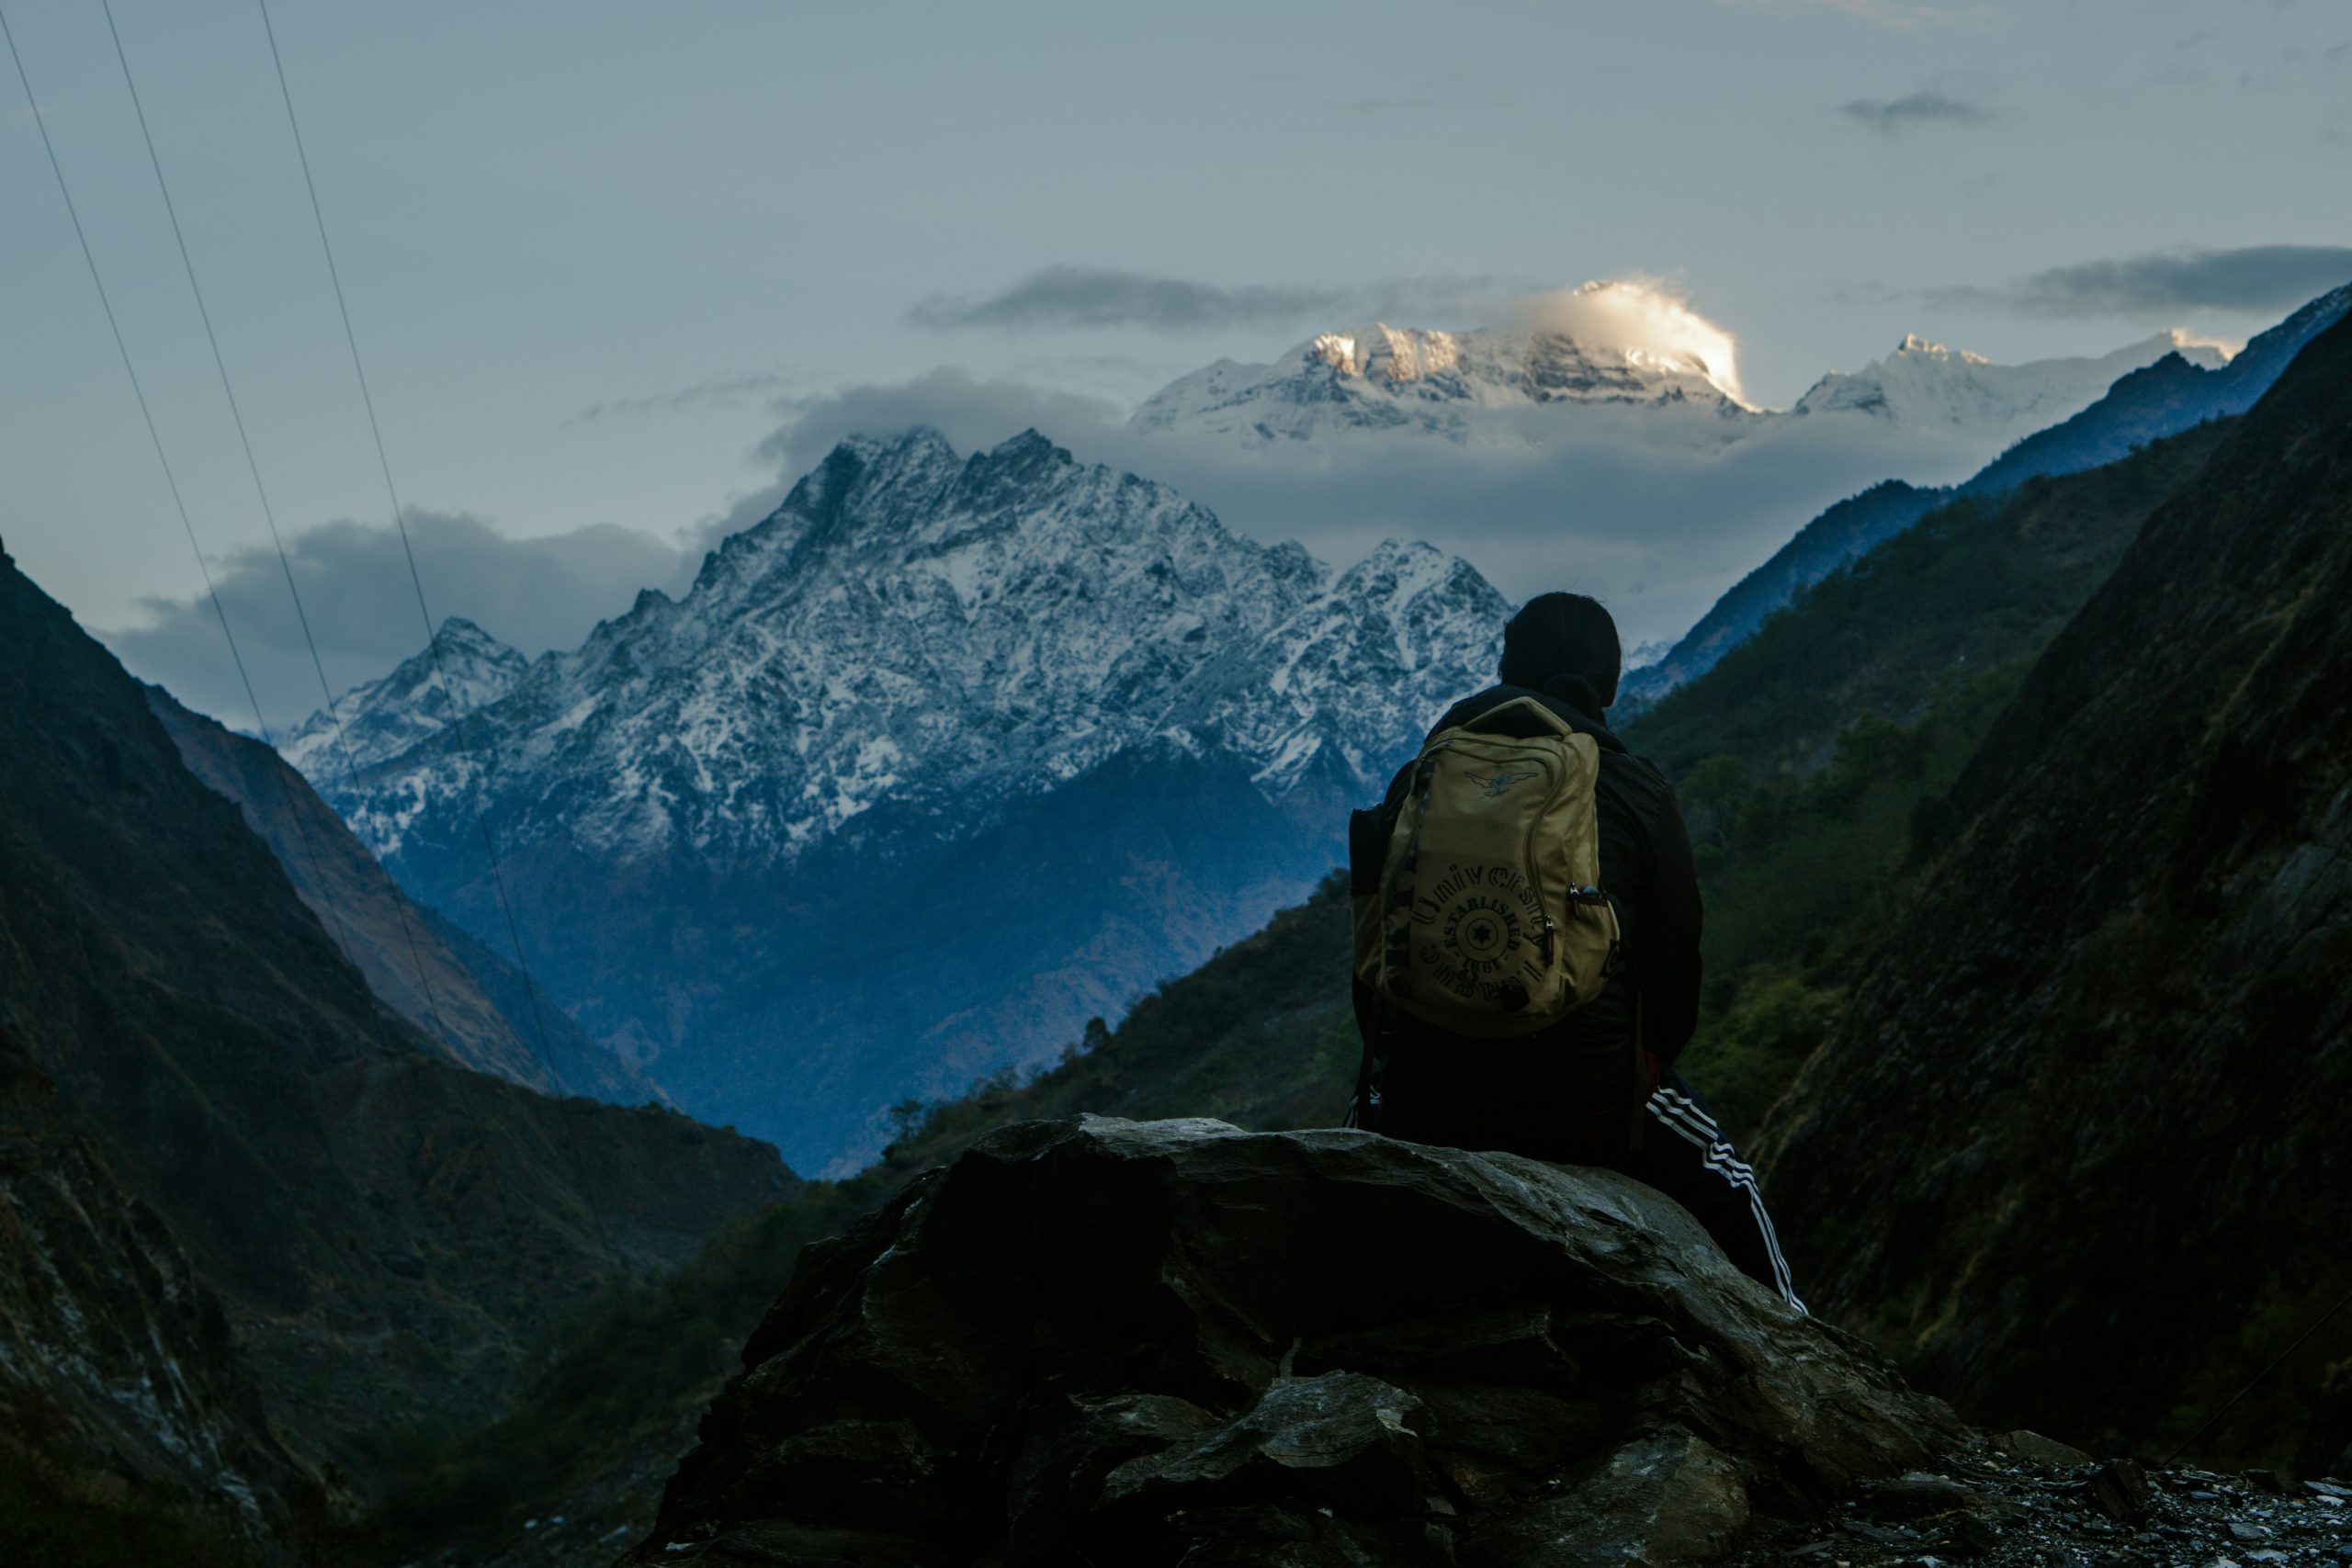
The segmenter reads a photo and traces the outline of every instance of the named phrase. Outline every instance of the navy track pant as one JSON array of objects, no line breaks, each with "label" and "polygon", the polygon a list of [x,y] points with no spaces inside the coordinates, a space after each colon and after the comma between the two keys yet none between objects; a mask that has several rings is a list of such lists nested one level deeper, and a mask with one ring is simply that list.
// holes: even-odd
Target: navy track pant
[{"label": "navy track pant", "polygon": [[1673,1198],[1698,1219],[1736,1267],[1772,1290],[1799,1313],[1806,1310],[1795,1289],[1756,1177],[1719,1129],[1703,1096],[1668,1067],[1646,1107],[1650,1120],[1640,1149],[1622,1149],[1600,1162],[1631,1176]]}]

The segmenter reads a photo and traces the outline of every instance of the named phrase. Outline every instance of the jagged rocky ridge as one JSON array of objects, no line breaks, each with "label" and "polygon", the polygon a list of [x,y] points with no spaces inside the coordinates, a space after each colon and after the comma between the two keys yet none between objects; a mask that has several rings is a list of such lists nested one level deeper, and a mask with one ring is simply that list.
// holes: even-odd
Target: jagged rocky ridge
[{"label": "jagged rocky ridge", "polygon": [[[1877,950],[1843,1018],[1786,1099],[1762,1148],[1794,1259],[1823,1284],[1815,1304],[1881,1326],[1928,1382],[1993,1421],[2029,1408],[2115,1444],[2167,1437],[2244,1380],[2346,1291],[2352,1198],[2333,1115],[2352,1099],[2352,321],[2316,337],[2189,484],[2150,520],[2102,588],[2045,652],[1953,791],[1964,831]],[[2205,1441],[2225,1450],[2291,1450],[2306,1469],[2345,1468],[2352,1401],[2327,1369],[2352,1348],[2352,1325],[2340,1319]]]},{"label": "jagged rocky ridge", "polygon": [[2315,299],[2252,341],[2225,366],[2184,351],[2128,367],[2096,402],[2022,439],[1959,486],[1921,488],[1893,479],[1832,506],[1802,528],[1787,544],[1728,591],[1659,661],[1628,676],[1624,690],[1630,705],[1639,707],[1702,674],[1804,589],[1916,523],[1946,500],[1998,496],[2038,476],[2073,473],[2118,460],[2138,445],[2246,411],[2265,393],[2304,344],[2352,310],[2352,285]]},{"label": "jagged rocky ridge", "polygon": [[[540,978],[597,1036],[618,1043],[696,1112],[777,1137],[796,1162],[821,1167],[878,1147],[881,1107],[910,1096],[951,1096],[988,1071],[1048,1056],[1152,983],[1186,969],[1301,894],[1333,863],[1344,812],[1446,703],[1487,677],[1506,605],[1472,568],[1425,546],[1388,546],[1337,574],[1296,548],[1248,542],[1164,486],[1077,462],[1035,433],[968,458],[919,432],[839,447],[765,521],[723,543],[680,601],[650,592],[574,652],[544,657],[471,719],[361,768],[356,793],[322,750],[300,751],[320,790],[407,884],[485,938],[502,933],[472,814],[471,757]],[[346,717],[361,746],[413,725],[360,702]],[[413,661],[381,699],[412,703],[430,673]],[[466,669],[503,681],[512,667],[471,643]]]},{"label": "jagged rocky ridge", "polygon": [[458,717],[475,711],[507,694],[528,669],[528,659],[462,616],[445,619],[429,646],[376,680],[356,686],[287,734],[280,747],[285,757],[308,776],[324,778],[376,764],[435,736]]},{"label": "jagged rocky ridge", "polygon": [[1859,1341],[1791,1311],[1732,1269],[1677,1206],[1627,1179],[1502,1156],[1424,1148],[1352,1131],[1253,1135],[1218,1122],[1088,1120],[1004,1128],[801,1262],[668,1490],[657,1527],[628,1561],[727,1563],[1502,1563],[1692,1562],[1729,1553],[1756,1517],[1807,1516],[1860,1481],[1931,1464],[1963,1440],[1949,1412],[1907,1389]]}]

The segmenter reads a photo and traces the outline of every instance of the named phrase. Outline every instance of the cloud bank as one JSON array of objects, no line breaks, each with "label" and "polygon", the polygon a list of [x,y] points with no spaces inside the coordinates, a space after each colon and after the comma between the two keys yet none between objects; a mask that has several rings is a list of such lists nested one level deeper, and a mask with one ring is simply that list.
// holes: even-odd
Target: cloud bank
[{"label": "cloud bank", "polygon": [[2177,249],[2047,269],[1998,288],[1957,287],[1928,291],[1928,303],[1939,308],[1992,306],[2037,316],[2147,318],[2200,310],[2268,313],[2290,310],[2352,279],[2352,246],[2270,244],[2220,250]]},{"label": "cloud bank", "polygon": [[1991,123],[1996,117],[1983,106],[1931,90],[1921,90],[1889,100],[1856,99],[1838,106],[1838,113],[1874,132],[1890,137],[1933,126],[1973,127]]},{"label": "cloud bank", "polygon": [[1225,440],[1130,430],[1113,405],[944,369],[902,383],[868,385],[798,404],[763,448],[796,472],[807,469],[846,434],[883,435],[926,424],[968,453],[1035,427],[1080,457],[1162,482],[1214,511],[1232,529],[1268,543],[1294,538],[1333,565],[1351,563],[1386,537],[1424,539],[1467,558],[1513,599],[1565,585],[1610,602],[1631,642],[1679,636],[1727,588],[1830,502],[1891,476],[1933,483],[1962,478],[1996,454],[1932,429],[1893,435],[1867,419],[1789,422],[1730,445],[1699,450],[1662,431],[1653,411],[1595,404],[1577,411],[1564,428],[1558,410],[1527,409],[1525,440],[1475,446],[1395,434],[1329,434],[1314,444],[1275,443],[1249,447]]},{"label": "cloud bank", "polygon": [[566,422],[568,426],[593,423],[607,419],[685,412],[707,407],[737,407],[757,398],[771,398],[786,391],[796,378],[783,371],[770,371],[713,378],[671,393],[596,402],[582,408]]},{"label": "cloud bank", "polygon": [[1736,342],[1731,332],[1699,313],[1678,289],[1657,279],[1634,278],[1589,282],[1577,288],[1530,296],[1514,305],[1512,314],[1522,325],[1565,333],[1589,348],[1626,352],[1668,360],[1687,356],[1699,359],[1716,386],[1736,400],[1747,401],[1738,380]]},{"label": "cloud bank", "polygon": [[1113,268],[1061,265],[1043,268],[992,294],[928,296],[907,310],[909,321],[936,330],[1092,330],[1131,327],[1171,333],[1287,324],[1372,314],[1447,315],[1490,308],[1508,291],[1492,278],[1438,276],[1399,279],[1373,285],[1222,285]]},{"label": "cloud bank", "polygon": [[[702,553],[692,545],[606,523],[538,538],[507,538],[475,516],[413,509],[405,515],[434,615],[464,616],[529,654],[577,645],[598,619],[624,612],[643,587],[675,589],[689,578]],[[338,521],[295,534],[288,557],[328,677],[338,694],[422,649],[426,639],[398,536],[389,525]],[[288,728],[323,705],[277,555],[266,547],[247,547],[215,559],[212,576],[273,733]],[[181,700],[250,733],[254,720],[209,600],[200,595],[146,600],[147,622],[99,634],[133,674],[164,686]]]},{"label": "cloud bank", "polygon": [[935,329],[1141,326],[1165,332],[1244,327],[1310,315],[1338,308],[1341,296],[1330,288],[1247,285],[1228,287],[1110,268],[1054,265],[1033,273],[996,294],[975,296],[931,295],[907,311],[910,321]]}]

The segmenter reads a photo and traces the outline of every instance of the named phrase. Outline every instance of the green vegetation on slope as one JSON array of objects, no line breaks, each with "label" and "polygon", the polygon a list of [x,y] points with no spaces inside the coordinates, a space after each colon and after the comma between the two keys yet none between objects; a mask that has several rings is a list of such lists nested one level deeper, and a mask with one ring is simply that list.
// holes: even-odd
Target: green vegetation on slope
[{"label": "green vegetation on slope", "polygon": [[1712,756],[1736,756],[1761,774],[1804,772],[1824,761],[1838,735],[1864,712],[1911,723],[1940,697],[1984,669],[2032,659],[2108,575],[2146,516],[2197,472],[2232,424],[2222,420],[2150,445],[2111,466],[2069,476],[2033,479],[2006,497],[1950,502],[1849,566],[1811,587],[1702,677],[1660,700],[1628,730],[1628,739],[1678,777]]},{"label": "green vegetation on slope", "polygon": [[2198,472],[2146,521],[2108,578],[2036,660],[1952,792],[1960,837],[1896,920],[1879,931],[1840,1019],[1761,1139],[1792,1258],[1821,1271],[1815,1306],[1871,1334],[1919,1378],[1989,1424],[2030,1423],[2109,1451],[2155,1451],[2193,1438],[2202,1462],[2278,1462],[2315,1474],[2352,1461],[2352,1317],[2327,1314],[2352,1283],[2352,1195],[2331,1112],[2352,1097],[2352,846],[2345,804],[2352,746],[2352,321],[2314,339]]},{"label": "green vegetation on slope", "polygon": [[257,1568],[260,1560],[220,1532],[188,1496],[108,1472],[79,1472],[10,1443],[0,1442],[0,1560],[16,1568]]},{"label": "green vegetation on slope", "polygon": [[1750,1134],[1836,1019],[1860,952],[1905,902],[1955,827],[1946,795],[2035,658],[2110,573],[2148,514],[2196,474],[2229,428],[2219,421],[2151,446],[2108,468],[2030,482],[2007,498],[1951,502],[1802,595],[1699,680],[1665,698],[1626,730],[1625,739],[1677,777],[1706,897],[1708,981],[1700,1031],[1682,1063],[1736,1139]]}]

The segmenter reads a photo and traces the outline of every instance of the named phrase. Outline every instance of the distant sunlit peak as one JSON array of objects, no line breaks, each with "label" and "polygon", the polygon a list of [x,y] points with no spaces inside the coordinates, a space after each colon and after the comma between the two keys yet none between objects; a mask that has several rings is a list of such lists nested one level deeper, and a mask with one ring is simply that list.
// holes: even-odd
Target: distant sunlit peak
[{"label": "distant sunlit peak", "polygon": [[2228,359],[2234,359],[2245,347],[2246,340],[2243,338],[2226,338],[2175,328],[2166,334],[2176,348],[2201,347],[2213,349]]},{"label": "distant sunlit peak", "polygon": [[1521,302],[1519,309],[1525,326],[1566,333],[1586,349],[1622,352],[1630,363],[1681,368],[1695,363],[1713,385],[1736,403],[1752,408],[1739,381],[1735,334],[1696,311],[1682,293],[1661,280],[1634,276],[1622,279],[1588,281],[1579,287],[1536,295]]}]

